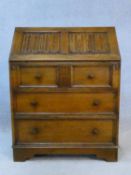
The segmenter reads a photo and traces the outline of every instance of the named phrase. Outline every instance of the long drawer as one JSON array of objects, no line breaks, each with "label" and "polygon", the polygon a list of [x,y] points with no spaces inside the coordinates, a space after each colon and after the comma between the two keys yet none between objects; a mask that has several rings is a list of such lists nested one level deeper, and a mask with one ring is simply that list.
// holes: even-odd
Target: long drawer
[{"label": "long drawer", "polygon": [[115,133],[115,124],[114,120],[79,120],[75,120],[70,120],[21,120],[17,120],[15,121],[16,127],[15,129],[17,134],[17,142],[20,143],[40,143],[38,142],[47,143],[101,143],[99,144],[108,143],[113,143],[113,137]]},{"label": "long drawer", "polygon": [[115,96],[112,92],[98,93],[86,93],[82,92],[66,93],[61,92],[57,93],[52,93],[18,93],[16,96],[16,112],[48,112],[52,113],[57,112],[67,112],[65,113],[72,112],[76,112],[74,113],[81,112],[113,112],[115,109]]}]

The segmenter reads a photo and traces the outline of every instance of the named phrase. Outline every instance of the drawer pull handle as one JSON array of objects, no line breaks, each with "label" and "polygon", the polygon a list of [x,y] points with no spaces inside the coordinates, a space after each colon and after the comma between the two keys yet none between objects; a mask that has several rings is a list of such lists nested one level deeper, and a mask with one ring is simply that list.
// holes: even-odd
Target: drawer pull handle
[{"label": "drawer pull handle", "polygon": [[95,127],[92,131],[93,136],[94,135],[98,135],[99,134],[99,130],[96,128]]},{"label": "drawer pull handle", "polygon": [[100,104],[100,100],[94,100],[92,104],[94,106],[98,106]]},{"label": "drawer pull handle", "polygon": [[88,74],[87,77],[89,79],[94,79],[95,75],[94,77],[94,74]]},{"label": "drawer pull handle", "polygon": [[30,134],[34,134],[32,135],[37,134],[39,133],[39,129],[37,128],[33,128],[30,130]]},{"label": "drawer pull handle", "polygon": [[38,104],[38,102],[34,100],[30,102],[31,106],[36,107]]},{"label": "drawer pull handle", "polygon": [[36,81],[37,80],[40,80],[42,77],[43,76],[39,73],[38,72],[35,76]]}]

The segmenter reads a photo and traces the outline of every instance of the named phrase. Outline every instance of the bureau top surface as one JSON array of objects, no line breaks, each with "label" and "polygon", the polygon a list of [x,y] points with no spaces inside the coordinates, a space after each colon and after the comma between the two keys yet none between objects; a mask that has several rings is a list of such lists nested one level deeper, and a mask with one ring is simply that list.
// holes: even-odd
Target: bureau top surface
[{"label": "bureau top surface", "polygon": [[116,35],[114,27],[66,27],[68,28],[63,27],[59,27],[51,28],[53,27],[45,28],[22,28],[20,27],[15,29],[11,51],[10,56],[11,61],[52,61],[50,60],[59,61],[65,61],[72,60],[70,61],[80,60],[78,61],[87,60],[101,60],[106,61],[111,60],[120,60],[119,48],[118,47]]}]

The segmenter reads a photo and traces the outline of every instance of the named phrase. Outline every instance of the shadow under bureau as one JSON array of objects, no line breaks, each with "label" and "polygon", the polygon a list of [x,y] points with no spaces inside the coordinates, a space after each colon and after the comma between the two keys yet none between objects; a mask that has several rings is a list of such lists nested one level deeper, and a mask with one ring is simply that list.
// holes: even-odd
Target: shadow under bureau
[{"label": "shadow under bureau", "polygon": [[114,27],[83,27],[81,28],[16,28],[14,35],[12,47],[10,55],[10,73],[11,95],[12,124],[13,146],[14,161],[23,161],[32,157],[35,155],[46,155],[50,154],[59,155],[95,155],[99,158],[109,161],[117,161],[118,143],[119,105],[120,73],[120,56]]}]

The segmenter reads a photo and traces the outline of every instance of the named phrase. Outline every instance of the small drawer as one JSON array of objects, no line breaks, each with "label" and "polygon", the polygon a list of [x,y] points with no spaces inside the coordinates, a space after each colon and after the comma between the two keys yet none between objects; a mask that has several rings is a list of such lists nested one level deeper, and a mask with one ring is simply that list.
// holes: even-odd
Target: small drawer
[{"label": "small drawer", "polygon": [[100,144],[107,143],[113,143],[113,139],[115,122],[112,120],[100,120],[102,119],[96,120],[81,120],[77,119],[79,120],[16,120],[15,122],[16,124],[17,142],[22,143],[40,143],[38,142],[47,143],[96,143]]},{"label": "small drawer", "polygon": [[71,113],[76,112],[74,113],[87,112],[113,112],[115,109],[115,96],[112,92],[98,93],[83,93],[85,92],[79,93],[81,92],[65,93],[61,92],[57,93],[51,92],[53,93],[19,93],[16,97],[16,110],[21,113],[24,112],[47,112],[51,113],[58,112],[56,113],[62,112]]},{"label": "small drawer", "polygon": [[32,66],[33,67],[29,66],[20,66],[19,71],[19,75],[18,79],[19,83],[19,86],[39,86],[56,87],[57,85],[57,68],[54,66],[36,66],[38,67]]},{"label": "small drawer", "polygon": [[112,74],[111,69],[113,68],[109,65],[105,65],[96,63],[98,64],[94,65],[96,64],[91,64],[84,66],[73,66],[73,72],[72,85],[76,87],[94,87],[92,86],[97,87],[110,87],[112,83]]}]

